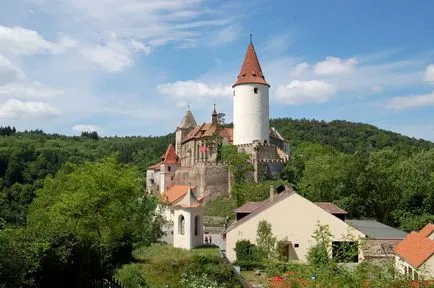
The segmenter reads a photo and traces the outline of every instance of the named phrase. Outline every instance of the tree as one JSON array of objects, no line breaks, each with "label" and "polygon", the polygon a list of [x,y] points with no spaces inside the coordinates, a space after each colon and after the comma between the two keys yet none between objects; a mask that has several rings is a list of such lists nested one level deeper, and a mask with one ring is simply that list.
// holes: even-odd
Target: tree
[{"label": "tree", "polygon": [[332,258],[330,257],[331,253],[330,248],[331,250],[331,240],[332,235],[330,229],[328,225],[322,225],[319,223],[317,223],[317,227],[314,232],[312,236],[316,243],[316,244],[309,249],[307,255],[307,259],[309,264],[315,266],[323,266],[328,265],[332,262]]},{"label": "tree", "polygon": [[274,256],[276,240],[276,237],[273,236],[271,224],[265,220],[263,220],[258,223],[257,230],[257,238],[256,240],[258,248],[260,248],[264,254],[265,258],[270,258]]},{"label": "tree", "polygon": [[[43,188],[37,191],[37,197],[31,206],[28,218],[28,228],[40,239],[45,239],[53,250],[48,263],[58,263],[59,268],[63,266],[56,274],[62,273],[66,276],[73,277],[79,275],[100,278],[111,274],[114,268],[131,260],[131,251],[134,243],[143,243],[148,244],[156,241],[160,231],[161,217],[155,214],[157,201],[153,198],[144,194],[143,184],[136,169],[120,164],[113,158],[108,158],[95,163],[88,162],[80,166],[71,164],[67,165],[54,177],[48,177],[45,181]],[[85,265],[78,260],[79,267],[73,265],[75,255],[88,258],[89,263]],[[42,268],[42,273],[49,273],[55,265],[46,263]],[[74,275],[68,272],[71,269],[80,274]],[[62,279],[62,281],[71,281],[76,284],[73,279]],[[83,281],[87,279],[76,279]]]},{"label": "tree", "polygon": [[253,165],[250,161],[250,155],[246,153],[238,152],[237,147],[232,145],[227,145],[222,147],[222,160],[228,164],[230,171],[234,176],[234,182],[237,184],[246,182],[246,177],[248,172],[254,171]]}]

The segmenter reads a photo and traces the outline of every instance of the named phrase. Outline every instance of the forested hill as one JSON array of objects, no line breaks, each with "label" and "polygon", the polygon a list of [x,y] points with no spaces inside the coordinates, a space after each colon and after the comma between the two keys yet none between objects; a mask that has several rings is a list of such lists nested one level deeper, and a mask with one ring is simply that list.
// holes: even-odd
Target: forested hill
[{"label": "forested hill", "polygon": [[434,143],[429,141],[412,138],[393,132],[380,129],[372,125],[339,120],[335,120],[330,122],[304,119],[279,118],[270,120],[270,126],[275,127],[284,138],[290,141],[290,147],[293,148],[304,142],[311,142],[331,146],[341,152],[353,154],[357,151],[374,151],[385,148],[391,148],[396,151],[409,152],[414,152],[434,148]]}]

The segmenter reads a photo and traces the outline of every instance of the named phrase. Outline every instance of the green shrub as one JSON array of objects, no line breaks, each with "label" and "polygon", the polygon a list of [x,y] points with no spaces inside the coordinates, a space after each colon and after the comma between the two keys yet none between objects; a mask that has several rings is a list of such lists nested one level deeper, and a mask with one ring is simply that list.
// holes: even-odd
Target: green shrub
[{"label": "green shrub", "polygon": [[124,265],[115,271],[115,278],[126,288],[147,288],[148,286],[145,276],[144,270],[145,268],[143,264],[135,263]]},{"label": "green shrub", "polygon": [[248,240],[241,240],[236,243],[235,249],[236,255],[237,260],[242,262],[247,261],[254,261],[259,262],[261,261],[263,257],[263,253],[262,252],[257,246],[253,244]]},{"label": "green shrub", "polygon": [[207,202],[205,209],[205,215],[210,216],[218,216],[226,218],[233,219],[235,214],[233,211],[237,207],[236,202],[233,198],[230,198],[226,196],[219,196]]}]

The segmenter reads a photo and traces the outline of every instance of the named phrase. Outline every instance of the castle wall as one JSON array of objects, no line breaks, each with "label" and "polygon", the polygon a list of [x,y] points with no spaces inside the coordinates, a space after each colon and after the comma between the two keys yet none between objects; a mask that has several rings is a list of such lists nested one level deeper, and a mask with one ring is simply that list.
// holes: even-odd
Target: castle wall
[{"label": "castle wall", "polygon": [[205,196],[205,200],[221,195],[226,195],[228,192],[228,169],[226,165],[219,163],[196,163],[195,167],[182,167],[178,169],[175,173],[175,184],[180,185],[186,185],[197,186],[197,197]]}]

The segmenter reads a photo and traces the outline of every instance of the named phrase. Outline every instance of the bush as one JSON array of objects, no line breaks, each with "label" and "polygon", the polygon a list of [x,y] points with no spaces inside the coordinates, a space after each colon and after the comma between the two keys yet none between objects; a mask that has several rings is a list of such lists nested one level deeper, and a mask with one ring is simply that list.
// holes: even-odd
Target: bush
[{"label": "bush", "polygon": [[263,257],[262,256],[260,249],[253,244],[248,240],[241,240],[236,243],[235,249],[237,261],[245,262],[246,261],[260,262]]},{"label": "bush", "polygon": [[217,216],[232,219],[234,218],[234,214],[233,209],[237,208],[235,199],[225,196],[221,196],[214,198],[207,202],[205,209],[205,215],[210,216]]},{"label": "bush", "polygon": [[115,278],[126,288],[147,288],[148,286],[146,279],[145,280],[144,265],[142,264],[135,263],[131,264],[123,265],[120,269],[116,270],[115,274]]}]

